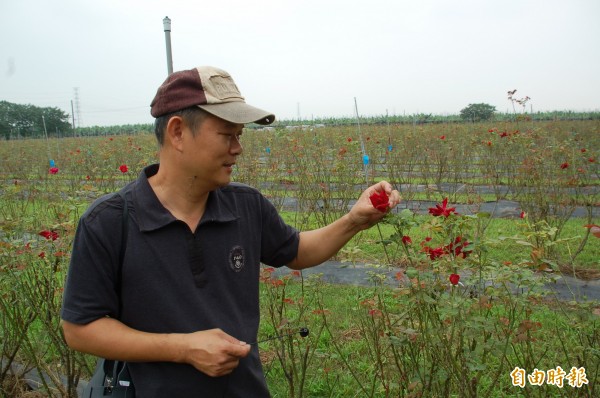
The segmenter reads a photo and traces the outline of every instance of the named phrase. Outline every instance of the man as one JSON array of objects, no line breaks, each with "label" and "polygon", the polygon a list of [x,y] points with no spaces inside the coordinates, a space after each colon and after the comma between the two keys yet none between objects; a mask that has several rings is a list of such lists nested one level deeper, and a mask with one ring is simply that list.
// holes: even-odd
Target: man
[{"label": "man", "polygon": [[370,204],[369,195],[384,192],[389,196],[389,209],[399,204],[399,194],[385,181],[364,191],[349,213],[324,228],[300,233],[283,222],[270,202],[254,189],[242,184],[230,183],[232,170],[242,150],[240,139],[245,123],[271,124],[275,115],[246,104],[229,73],[211,67],[201,67],[171,74],[160,87],[151,105],[151,113],[156,119],[155,132],[160,146],[159,163],[146,168],[135,181],[123,188],[130,213],[125,254],[121,264],[119,260],[123,206],[120,196],[110,195],[97,200],[80,219],[75,239],[62,312],[64,335],[70,347],[96,356],[127,361],[138,397],[269,397],[256,345],[245,343],[256,341],[259,322],[259,263],[277,267],[285,265],[297,270],[320,264],[338,252],[356,233],[373,225],[385,215]]}]

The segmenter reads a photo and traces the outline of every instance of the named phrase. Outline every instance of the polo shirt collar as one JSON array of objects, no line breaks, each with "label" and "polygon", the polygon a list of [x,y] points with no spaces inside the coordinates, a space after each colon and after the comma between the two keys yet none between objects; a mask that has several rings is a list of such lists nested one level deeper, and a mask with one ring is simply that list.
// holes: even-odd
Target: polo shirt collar
[{"label": "polo shirt collar", "polygon": [[[143,169],[132,189],[132,197],[137,221],[141,232],[155,230],[163,227],[171,223],[178,221],[161,203],[149,183],[148,178],[156,174],[159,168],[159,164],[153,164]],[[210,192],[207,201],[205,212],[200,222],[200,225],[211,222],[230,222],[239,218],[232,203],[223,193],[220,188]]]}]

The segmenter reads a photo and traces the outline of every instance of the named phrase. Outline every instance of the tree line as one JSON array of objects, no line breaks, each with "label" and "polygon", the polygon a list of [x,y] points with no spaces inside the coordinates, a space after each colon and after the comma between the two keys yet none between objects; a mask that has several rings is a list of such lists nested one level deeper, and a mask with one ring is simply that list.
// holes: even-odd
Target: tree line
[{"label": "tree line", "polygon": [[[0,140],[53,137],[110,135],[152,133],[154,129],[152,124],[133,124],[117,126],[102,126],[80,127],[74,130],[69,121],[69,115],[56,107],[41,107],[11,103],[6,101],[0,101]],[[411,115],[388,115],[361,117],[360,122],[364,124],[408,124],[451,123],[478,122],[491,120],[500,121],[509,121],[524,117],[534,120],[600,120],[600,112],[585,112],[559,111],[516,114],[512,113],[498,113],[495,107],[485,103],[470,104],[455,115],[436,115],[423,113]],[[273,126],[274,128],[300,124],[309,126],[314,124],[335,125],[350,125],[356,123],[356,118],[332,118],[314,118],[310,120],[277,120]],[[262,127],[249,125],[249,128]]]},{"label": "tree line", "polygon": [[27,104],[25,105],[12,103],[5,101],[0,101],[0,137],[5,139],[32,138],[38,138],[47,136],[52,137],[63,136],[67,134],[72,134],[72,127],[69,121],[69,115],[64,112],[60,109],[55,107],[39,107]]}]

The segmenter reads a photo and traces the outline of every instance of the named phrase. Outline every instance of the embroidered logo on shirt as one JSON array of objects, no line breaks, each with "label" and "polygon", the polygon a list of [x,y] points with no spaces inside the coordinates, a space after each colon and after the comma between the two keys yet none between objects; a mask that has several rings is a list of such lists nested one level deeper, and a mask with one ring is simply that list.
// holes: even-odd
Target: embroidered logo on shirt
[{"label": "embroidered logo on shirt", "polygon": [[236,246],[231,249],[229,256],[230,267],[236,272],[241,271],[245,264],[244,249],[240,246]]}]

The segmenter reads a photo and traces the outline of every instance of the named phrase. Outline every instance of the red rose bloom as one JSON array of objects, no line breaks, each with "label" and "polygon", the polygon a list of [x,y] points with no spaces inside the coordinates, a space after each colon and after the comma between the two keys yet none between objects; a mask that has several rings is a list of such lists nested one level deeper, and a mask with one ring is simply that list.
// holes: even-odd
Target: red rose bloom
[{"label": "red rose bloom", "polygon": [[466,258],[472,251],[469,250],[467,251],[462,250],[469,245],[469,241],[463,240],[461,236],[457,236],[454,242],[444,247],[444,248],[447,253],[451,253],[453,252],[456,257]]},{"label": "red rose bloom", "polygon": [[439,258],[443,255],[444,255],[445,251],[443,247],[439,247],[434,249],[428,246],[424,246],[422,251],[426,253],[430,258],[432,260]]},{"label": "red rose bloom", "polygon": [[436,208],[429,208],[429,213],[435,216],[441,216],[448,217],[450,214],[455,213],[455,207],[447,208],[448,198],[445,198],[442,203],[442,205],[436,204]]},{"label": "red rose bloom", "polygon": [[374,192],[369,198],[372,204],[375,208],[381,212],[386,212],[389,206],[389,198],[385,191],[380,191],[382,192]]},{"label": "red rose bloom", "polygon": [[55,231],[44,230],[40,232],[38,234],[46,239],[54,241],[59,237],[58,233]]},{"label": "red rose bloom", "polygon": [[587,224],[589,225],[584,225],[584,227],[589,229],[590,231],[595,237],[600,238],[600,226],[593,224]]},{"label": "red rose bloom", "polygon": [[456,274],[451,274],[449,277],[449,279],[452,285],[457,285],[459,283],[460,275]]},{"label": "red rose bloom", "polygon": [[119,165],[119,169],[122,173],[126,173],[128,172],[128,168],[127,165],[123,164],[120,167]]},{"label": "red rose bloom", "polygon": [[412,244],[412,241],[410,237],[408,236],[403,236],[402,238],[402,242],[404,245],[408,245]]},{"label": "red rose bloom", "polygon": [[56,167],[52,167],[49,169],[49,173],[55,175],[53,174],[57,174],[59,171],[60,170]]},{"label": "red rose bloom", "polygon": [[564,163],[560,165],[561,170],[562,169],[565,169],[569,167],[569,166],[568,162],[564,162]]}]

